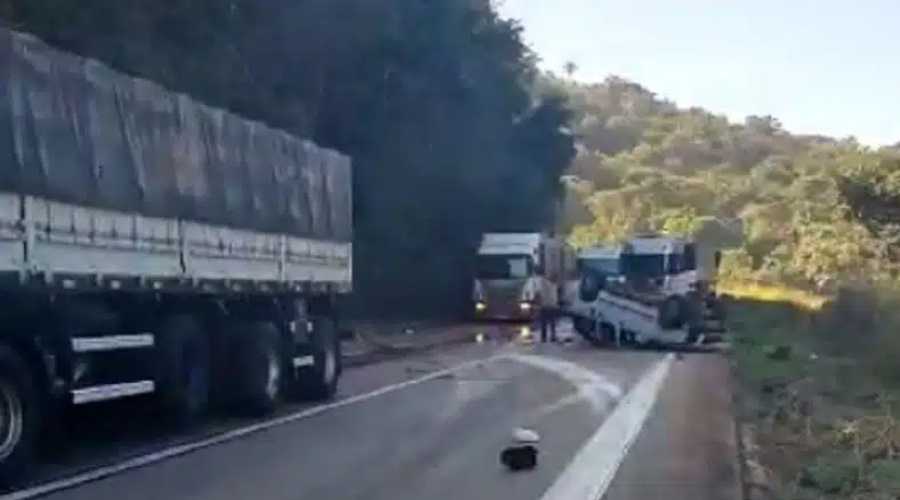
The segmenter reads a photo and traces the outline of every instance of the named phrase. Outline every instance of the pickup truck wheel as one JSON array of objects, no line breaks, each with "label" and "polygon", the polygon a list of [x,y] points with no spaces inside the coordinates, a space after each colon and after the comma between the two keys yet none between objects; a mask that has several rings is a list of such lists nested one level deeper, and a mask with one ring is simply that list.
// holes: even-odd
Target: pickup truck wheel
[{"label": "pickup truck wheel", "polygon": [[210,394],[210,358],[207,343],[199,323],[190,316],[173,316],[165,320],[159,329],[157,344],[157,359],[159,370],[157,377],[157,390],[167,417],[179,425],[189,425],[204,415],[208,406]]},{"label": "pickup truck wheel", "polygon": [[260,416],[270,413],[275,410],[281,401],[283,382],[283,351],[279,332],[273,324],[268,322],[256,322],[240,325],[234,339],[235,354],[232,378],[237,394],[237,401],[241,408]]},{"label": "pickup truck wheel", "polygon": [[25,361],[11,349],[5,346],[0,346],[0,484],[9,485],[21,478],[28,470],[32,462],[39,425],[39,401],[33,379]]},{"label": "pickup truck wheel", "polygon": [[308,400],[326,400],[331,398],[335,395],[342,370],[341,346],[333,320],[328,318],[316,316],[311,319],[313,326],[310,338],[310,347],[313,360],[312,366],[298,368],[295,395],[300,398]]},{"label": "pickup truck wheel", "polygon": [[658,311],[658,325],[665,329],[676,329],[681,327],[684,323],[685,305],[681,297],[677,296],[669,296],[660,305]]}]

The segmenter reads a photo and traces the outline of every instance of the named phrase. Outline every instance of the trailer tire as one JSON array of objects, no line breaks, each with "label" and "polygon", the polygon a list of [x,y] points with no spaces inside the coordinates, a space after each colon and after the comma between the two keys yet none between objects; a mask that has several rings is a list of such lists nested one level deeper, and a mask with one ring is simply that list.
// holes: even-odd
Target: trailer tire
[{"label": "trailer tire", "polygon": [[209,347],[200,325],[193,317],[185,315],[167,317],[158,330],[156,349],[157,364],[159,368],[156,379],[156,387],[166,418],[178,425],[190,425],[206,413],[210,398],[210,385],[211,373]]},{"label": "trailer tire", "polygon": [[32,463],[40,425],[40,400],[34,380],[24,359],[8,346],[0,345],[0,484],[7,486],[22,478],[28,471]]},{"label": "trailer tire", "polygon": [[231,379],[236,390],[237,402],[241,408],[257,416],[269,414],[277,408],[282,399],[284,360],[281,338],[278,329],[271,322],[251,322],[239,325],[232,338],[234,352]]},{"label": "trailer tire", "polygon": [[312,325],[312,331],[310,337],[310,348],[313,359],[313,366],[298,368],[296,384],[293,393],[299,399],[318,401],[331,399],[336,393],[338,384],[342,371],[341,344],[337,334],[335,323],[332,319],[322,316],[314,316],[310,318]]}]

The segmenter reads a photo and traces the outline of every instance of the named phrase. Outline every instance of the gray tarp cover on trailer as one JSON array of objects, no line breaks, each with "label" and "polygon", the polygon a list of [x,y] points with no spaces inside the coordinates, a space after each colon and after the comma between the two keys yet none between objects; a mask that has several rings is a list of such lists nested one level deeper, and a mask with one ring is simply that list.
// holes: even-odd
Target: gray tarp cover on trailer
[{"label": "gray tarp cover on trailer", "polygon": [[351,167],[349,158],[267,126],[197,103],[184,95],[170,92],[155,84],[118,73],[97,62],[58,51],[30,36],[0,29],[0,191],[29,194],[64,202],[170,218],[175,217],[234,227],[344,241],[351,240]]}]

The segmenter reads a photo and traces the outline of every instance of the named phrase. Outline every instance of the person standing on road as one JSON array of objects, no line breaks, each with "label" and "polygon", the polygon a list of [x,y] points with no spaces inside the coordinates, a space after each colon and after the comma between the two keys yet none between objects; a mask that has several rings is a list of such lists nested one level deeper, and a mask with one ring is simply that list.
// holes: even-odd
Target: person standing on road
[{"label": "person standing on road", "polygon": [[550,342],[557,342],[556,328],[556,324],[559,313],[559,294],[556,286],[550,286],[540,296],[541,301],[539,313],[541,342],[547,342],[549,337]]}]

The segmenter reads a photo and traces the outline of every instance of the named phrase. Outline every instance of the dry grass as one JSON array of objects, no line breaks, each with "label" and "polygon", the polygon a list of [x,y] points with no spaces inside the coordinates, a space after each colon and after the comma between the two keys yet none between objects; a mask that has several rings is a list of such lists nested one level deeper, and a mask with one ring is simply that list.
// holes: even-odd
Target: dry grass
[{"label": "dry grass", "polygon": [[736,300],[730,309],[735,337],[734,355],[741,388],[745,424],[756,438],[758,461],[770,483],[767,488],[773,498],[796,499],[875,499],[900,498],[900,361],[900,295],[890,290],[845,290],[828,300],[810,300],[810,294],[747,287],[743,289],[743,298],[752,293],[757,300]]},{"label": "dry grass", "polygon": [[829,297],[803,290],[781,286],[771,285],[746,281],[742,282],[733,281],[719,284],[718,288],[720,293],[729,295],[739,300],[750,300],[760,302],[769,302],[788,303],[807,310],[820,310],[827,302]]}]

